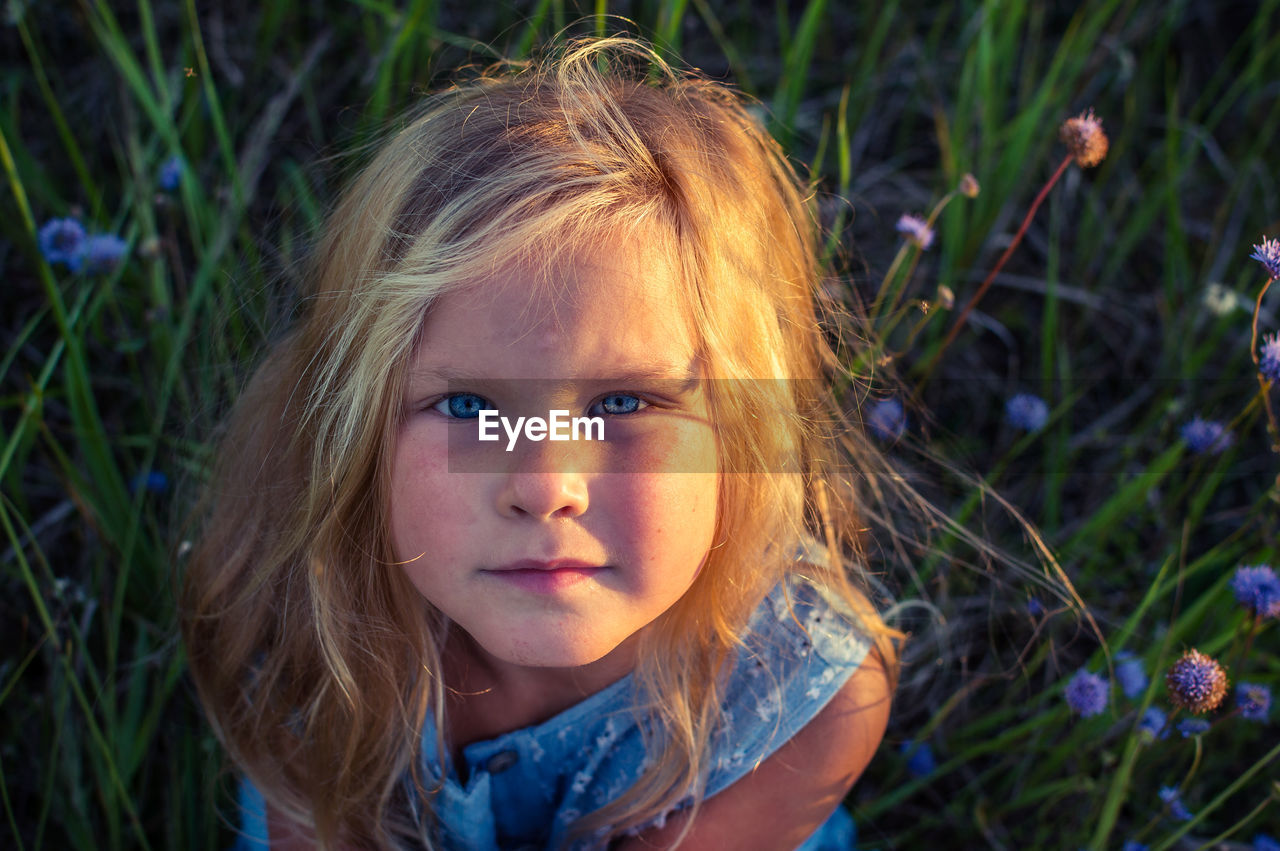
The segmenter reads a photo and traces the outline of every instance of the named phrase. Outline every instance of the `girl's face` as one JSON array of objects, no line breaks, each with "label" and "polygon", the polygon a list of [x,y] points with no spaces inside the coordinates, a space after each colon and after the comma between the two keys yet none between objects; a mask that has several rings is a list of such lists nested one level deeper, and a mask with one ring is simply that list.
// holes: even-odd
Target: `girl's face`
[{"label": "girl's face", "polygon": [[[483,285],[448,294],[433,304],[407,376],[403,423],[392,460],[390,523],[396,555],[416,589],[496,660],[524,667],[577,667],[599,661],[646,627],[687,592],[713,543],[718,491],[715,442],[692,335],[677,296],[677,273],[663,256],[631,245],[583,252],[553,271],[550,287],[539,288],[530,270],[510,267]],[[537,440],[523,427],[512,437],[518,417],[549,419],[552,411],[602,419],[602,439]],[[486,416],[494,441],[478,441],[481,410],[498,409]]]}]

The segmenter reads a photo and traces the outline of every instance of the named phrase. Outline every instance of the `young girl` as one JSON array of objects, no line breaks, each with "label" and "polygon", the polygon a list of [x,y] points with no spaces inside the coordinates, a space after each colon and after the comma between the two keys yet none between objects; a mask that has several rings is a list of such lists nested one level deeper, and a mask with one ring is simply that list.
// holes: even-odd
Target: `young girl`
[{"label": "young girl", "polygon": [[873,755],[887,721],[895,664],[893,638],[851,576],[881,461],[825,389],[842,375],[823,328],[817,225],[804,186],[737,94],[705,79],[675,73],[637,42],[615,39],[576,44],[538,65],[488,75],[438,95],[387,141],[337,202],[314,254],[302,318],[269,354],[238,404],[222,444],[202,538],[185,572],[185,634],[193,674],[217,734],[247,779],[245,831],[276,847],[811,849],[852,845],[851,824],[838,805]]}]

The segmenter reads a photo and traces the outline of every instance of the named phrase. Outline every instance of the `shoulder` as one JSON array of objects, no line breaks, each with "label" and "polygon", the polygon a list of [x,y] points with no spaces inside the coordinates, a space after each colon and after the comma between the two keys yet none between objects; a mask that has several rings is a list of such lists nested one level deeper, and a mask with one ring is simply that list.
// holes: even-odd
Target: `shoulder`
[{"label": "shoulder", "polygon": [[814,717],[757,766],[719,793],[709,798],[691,816],[688,812],[672,817],[662,828],[650,830],[620,846],[627,851],[672,847],[688,825],[688,832],[679,846],[683,849],[773,849],[798,847],[828,818],[868,765],[883,736],[889,715],[891,692],[886,663],[874,649]]},{"label": "shoulder", "polygon": [[779,585],[766,598],[753,616],[741,650],[723,683],[721,727],[711,743],[709,775],[704,794],[713,796],[740,778],[812,722],[861,668],[872,644],[849,607],[803,579],[795,579]]}]

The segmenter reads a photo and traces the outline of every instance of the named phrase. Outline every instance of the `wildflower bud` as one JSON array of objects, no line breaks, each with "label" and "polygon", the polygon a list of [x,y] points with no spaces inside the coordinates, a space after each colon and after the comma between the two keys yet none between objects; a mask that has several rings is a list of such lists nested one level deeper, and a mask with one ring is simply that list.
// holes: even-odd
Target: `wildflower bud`
[{"label": "wildflower bud", "polygon": [[1108,152],[1109,140],[1102,128],[1101,122],[1090,109],[1076,117],[1068,119],[1060,126],[1059,138],[1067,147],[1070,154],[1074,157],[1077,164],[1083,168],[1093,167],[1102,162]]},{"label": "wildflower bud", "polygon": [[1144,692],[1149,682],[1141,659],[1137,658],[1126,652],[1117,658],[1116,673],[1116,678],[1126,697],[1131,699],[1135,698]]},{"label": "wildflower bud", "polygon": [[976,198],[981,190],[978,182],[974,175],[970,173],[965,173],[960,180],[958,187],[959,191],[968,198]]},{"label": "wildflower bud", "polygon": [[1031,432],[1037,431],[1044,427],[1048,420],[1049,414],[1049,409],[1046,402],[1036,395],[1027,393],[1020,393],[1008,399],[1005,407],[1006,421],[1016,428]]},{"label": "wildflower bud", "polygon": [[1218,662],[1192,648],[1175,662],[1166,675],[1166,683],[1170,700],[1174,705],[1194,714],[1201,714],[1211,711],[1220,705],[1227,691],[1227,676]]},{"label": "wildflower bud", "polygon": [[1272,700],[1271,690],[1266,685],[1250,683],[1240,683],[1237,688],[1237,703],[1242,719],[1264,723],[1268,720],[1268,716]]},{"label": "wildflower bud", "polygon": [[900,438],[906,429],[907,423],[905,411],[901,402],[893,398],[878,400],[872,407],[866,419],[866,426],[881,440],[894,441]]},{"label": "wildflower bud", "polygon": [[1280,279],[1280,239],[1269,239],[1264,238],[1261,244],[1252,246],[1256,251],[1249,256],[1262,264],[1271,280]]},{"label": "wildflower bud", "polygon": [[1188,821],[1193,817],[1182,801],[1179,789],[1172,787],[1162,787],[1157,794],[1166,806],[1171,817],[1179,821]]},{"label": "wildflower bud", "polygon": [[1209,731],[1211,726],[1208,721],[1202,719],[1190,718],[1178,723],[1177,728],[1183,738],[1189,738],[1201,735]]},{"label": "wildflower bud", "polygon": [[949,310],[953,308],[955,303],[955,298],[954,293],[951,288],[944,284],[940,284],[937,289],[937,300],[939,305],[944,309]]},{"label": "wildflower bud", "polygon": [[1210,282],[1203,296],[1203,305],[1216,316],[1222,316],[1230,314],[1241,306],[1241,301],[1238,295],[1220,282]]},{"label": "wildflower bud", "polygon": [[1258,365],[1259,371],[1264,378],[1274,381],[1280,379],[1280,334],[1274,333],[1264,336],[1259,357]]},{"label": "wildflower bud", "polygon": [[925,220],[914,215],[904,214],[899,219],[895,227],[898,232],[906,237],[908,241],[914,244],[922,250],[926,249],[933,243],[934,233]]},{"label": "wildflower bud", "polygon": [[1138,725],[1138,729],[1144,740],[1149,743],[1154,741],[1158,738],[1167,740],[1168,734],[1166,727],[1167,717],[1166,713],[1157,707],[1152,706],[1147,709]]}]

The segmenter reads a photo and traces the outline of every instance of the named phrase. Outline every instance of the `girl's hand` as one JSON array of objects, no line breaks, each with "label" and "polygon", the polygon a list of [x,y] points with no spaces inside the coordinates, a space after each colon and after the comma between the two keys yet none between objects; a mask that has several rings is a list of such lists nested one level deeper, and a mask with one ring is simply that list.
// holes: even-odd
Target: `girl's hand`
[{"label": "girl's hand", "polygon": [[[703,802],[687,835],[678,847],[683,851],[709,851],[727,848],[766,851],[790,851],[798,847],[824,823],[867,766],[883,736],[889,715],[891,693],[883,661],[874,649],[844,687],[816,717],[756,769],[720,793]],[[663,826],[617,844],[618,851],[645,851],[673,848],[688,818],[676,814]]]}]

